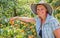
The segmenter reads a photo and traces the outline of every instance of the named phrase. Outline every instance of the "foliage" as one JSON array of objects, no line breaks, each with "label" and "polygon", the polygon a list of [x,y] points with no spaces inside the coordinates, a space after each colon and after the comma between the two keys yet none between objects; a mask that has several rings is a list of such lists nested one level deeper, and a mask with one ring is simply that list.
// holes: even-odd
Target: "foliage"
[{"label": "foliage", "polygon": [[[35,23],[26,23],[20,20],[10,21],[11,16],[12,17],[19,16],[23,17],[23,16],[27,17],[31,17],[29,18],[33,17],[37,16],[36,15],[32,13],[31,8],[30,10],[30,6],[31,4],[40,2],[40,0],[0,0],[0,38],[36,38],[38,36],[36,34]],[[60,0],[46,0],[46,2],[50,4],[53,8],[53,16],[56,17],[60,22]]]}]

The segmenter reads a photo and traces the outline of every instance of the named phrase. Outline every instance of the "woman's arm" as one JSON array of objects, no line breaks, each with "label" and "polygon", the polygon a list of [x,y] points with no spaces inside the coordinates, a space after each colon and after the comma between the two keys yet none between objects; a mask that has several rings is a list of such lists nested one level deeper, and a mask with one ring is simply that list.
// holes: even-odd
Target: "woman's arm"
[{"label": "woman's arm", "polygon": [[60,27],[58,30],[57,28],[54,32],[56,38],[60,38]]},{"label": "woman's arm", "polygon": [[34,22],[35,24],[35,19],[34,18],[22,17],[12,17],[10,20],[14,21],[16,19],[26,22]]}]

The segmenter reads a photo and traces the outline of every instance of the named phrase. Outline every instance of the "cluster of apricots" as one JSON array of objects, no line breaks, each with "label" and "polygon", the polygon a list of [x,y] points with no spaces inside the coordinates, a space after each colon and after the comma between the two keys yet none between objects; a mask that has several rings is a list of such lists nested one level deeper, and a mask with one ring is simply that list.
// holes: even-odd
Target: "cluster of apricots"
[{"label": "cluster of apricots", "polygon": [[[30,24],[32,23],[26,23],[22,21],[18,20],[14,20],[16,21],[11,21],[9,22],[11,25],[12,26],[17,29],[21,29],[20,32],[21,34],[22,32],[27,35],[24,35],[28,38],[35,38],[36,37],[36,33],[35,24],[34,23]],[[19,22],[18,23],[18,21],[19,21]],[[16,28],[16,27],[17,27],[18,28]]]}]

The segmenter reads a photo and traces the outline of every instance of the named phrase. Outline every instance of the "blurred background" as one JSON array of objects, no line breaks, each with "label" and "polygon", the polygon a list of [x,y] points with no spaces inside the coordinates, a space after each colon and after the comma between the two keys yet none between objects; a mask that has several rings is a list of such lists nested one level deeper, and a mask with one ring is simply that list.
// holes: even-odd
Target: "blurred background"
[{"label": "blurred background", "polygon": [[[31,17],[29,18],[33,17],[37,16],[36,15],[32,13],[31,8],[30,10],[30,5],[34,3],[39,3],[41,0],[0,0],[0,38],[37,38],[35,26],[35,23],[26,23],[20,20],[15,20],[14,22],[9,20],[11,19],[9,18],[17,16],[24,17]],[[60,23],[60,0],[42,0],[44,1],[48,3],[52,6],[53,10],[53,14],[52,15],[56,18],[57,18]]]}]

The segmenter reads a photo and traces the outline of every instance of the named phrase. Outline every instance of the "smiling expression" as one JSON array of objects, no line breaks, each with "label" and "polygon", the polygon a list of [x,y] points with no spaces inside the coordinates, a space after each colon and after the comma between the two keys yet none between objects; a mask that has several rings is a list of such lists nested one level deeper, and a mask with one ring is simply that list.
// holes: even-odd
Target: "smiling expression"
[{"label": "smiling expression", "polygon": [[37,5],[37,15],[40,17],[42,17],[46,16],[47,12],[47,8],[43,5]]}]

